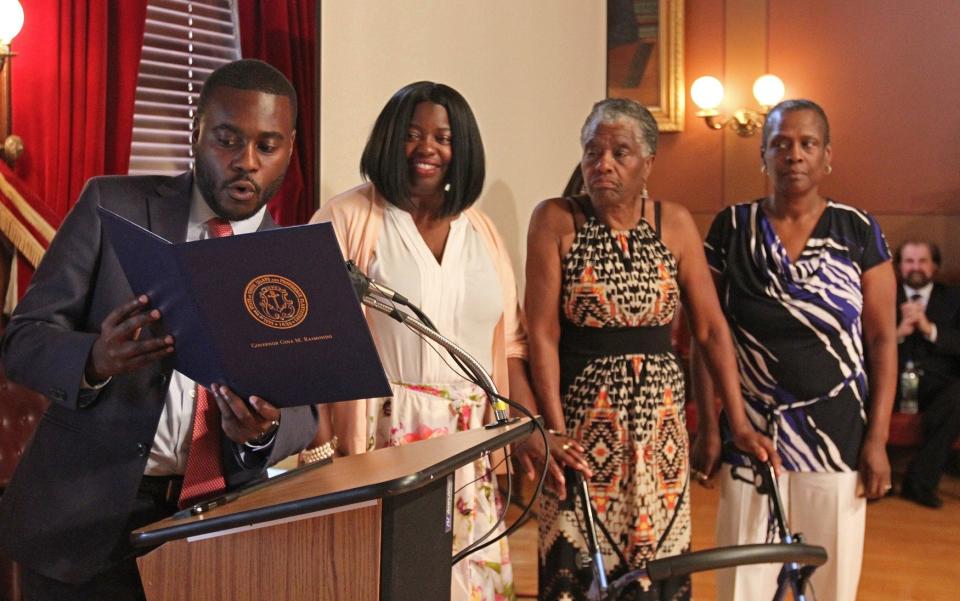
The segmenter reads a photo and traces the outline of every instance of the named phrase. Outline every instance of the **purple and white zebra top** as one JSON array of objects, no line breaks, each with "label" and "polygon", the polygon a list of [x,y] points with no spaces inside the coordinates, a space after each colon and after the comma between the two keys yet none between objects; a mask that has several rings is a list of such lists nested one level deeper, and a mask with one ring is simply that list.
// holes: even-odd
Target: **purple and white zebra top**
[{"label": "purple and white zebra top", "polygon": [[855,470],[866,425],[868,385],[863,345],[861,314],[863,307],[861,275],[869,269],[890,259],[888,245],[874,217],[861,210],[830,200],[797,260],[792,262],[758,201],[731,206],[717,215],[704,242],[709,266],[722,277],[720,300],[728,320],[738,356],[741,387],[750,420],[757,429],[775,436],[784,467],[791,471],[842,472]]}]

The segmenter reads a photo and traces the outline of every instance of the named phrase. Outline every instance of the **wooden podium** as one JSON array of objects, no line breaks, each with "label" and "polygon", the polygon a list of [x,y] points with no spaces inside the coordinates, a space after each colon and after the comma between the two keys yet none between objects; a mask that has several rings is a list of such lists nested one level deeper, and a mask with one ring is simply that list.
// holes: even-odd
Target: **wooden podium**
[{"label": "wooden podium", "polygon": [[530,434],[534,426],[528,418],[516,423],[489,429],[480,429],[337,459],[331,463],[303,471],[243,495],[202,515],[168,518],[131,533],[134,546],[158,546],[137,560],[148,600],[317,601],[392,601],[449,599],[451,572],[454,469]]}]

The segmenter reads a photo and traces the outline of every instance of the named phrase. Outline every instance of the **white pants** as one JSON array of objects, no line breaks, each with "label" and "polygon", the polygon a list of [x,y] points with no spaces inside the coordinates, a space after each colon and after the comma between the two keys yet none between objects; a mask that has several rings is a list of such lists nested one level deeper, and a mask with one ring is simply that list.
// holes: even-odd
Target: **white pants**
[{"label": "white pants", "polygon": [[[803,542],[824,547],[828,554],[828,561],[816,569],[812,578],[813,590],[818,601],[855,601],[862,564],[866,509],[866,499],[857,495],[858,473],[816,473],[783,471],[778,483],[790,532],[803,534]],[[724,546],[765,542],[768,523],[768,497],[757,494],[754,486],[732,478],[729,464],[721,467],[717,530],[717,546]],[[762,564],[721,570],[717,574],[717,601],[765,601],[773,598],[781,564]],[[737,472],[741,474],[752,474],[747,467]]]}]

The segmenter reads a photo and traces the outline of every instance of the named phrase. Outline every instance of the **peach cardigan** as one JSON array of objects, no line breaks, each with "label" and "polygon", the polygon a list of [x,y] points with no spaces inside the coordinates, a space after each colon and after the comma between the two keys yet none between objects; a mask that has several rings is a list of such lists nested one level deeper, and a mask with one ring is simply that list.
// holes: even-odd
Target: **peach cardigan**
[{"label": "peach cardigan", "polygon": [[[491,220],[477,208],[471,207],[463,211],[471,225],[484,241],[500,278],[504,311],[494,333],[492,354],[493,360],[492,377],[501,395],[509,396],[507,358],[527,358],[527,344],[525,326],[518,302],[515,278],[510,259],[503,242]],[[315,213],[309,223],[331,221],[345,258],[352,260],[365,272],[374,253],[382,227],[385,201],[371,183],[365,183],[338,195],[331,199]],[[364,449],[366,434],[360,427],[352,436],[356,440],[348,441],[341,440],[341,447],[346,450]],[[365,408],[362,403],[356,403],[357,418],[365,422]]]}]

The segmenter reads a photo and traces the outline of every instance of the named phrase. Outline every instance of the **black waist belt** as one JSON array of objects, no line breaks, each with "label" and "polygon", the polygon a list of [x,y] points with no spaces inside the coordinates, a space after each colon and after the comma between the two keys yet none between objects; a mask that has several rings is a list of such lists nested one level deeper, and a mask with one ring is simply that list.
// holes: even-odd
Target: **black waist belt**
[{"label": "black waist belt", "polygon": [[634,354],[659,354],[672,352],[671,325],[647,327],[619,328],[604,328],[580,327],[564,322],[561,326],[561,334],[559,343],[561,375],[561,395],[565,392],[574,379],[583,369],[590,360],[600,357]]}]

